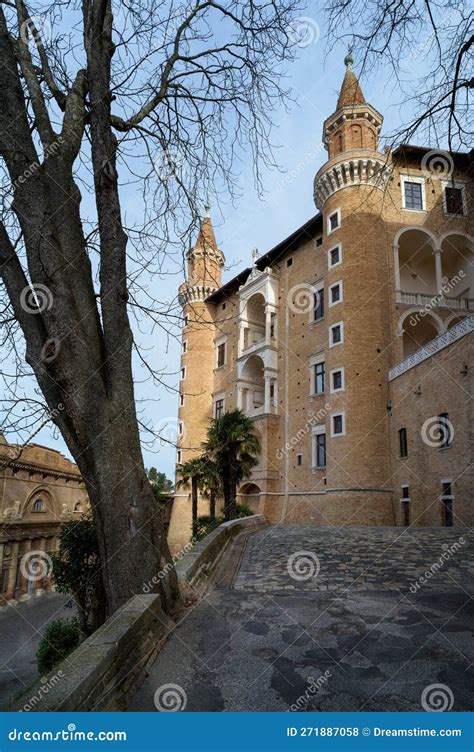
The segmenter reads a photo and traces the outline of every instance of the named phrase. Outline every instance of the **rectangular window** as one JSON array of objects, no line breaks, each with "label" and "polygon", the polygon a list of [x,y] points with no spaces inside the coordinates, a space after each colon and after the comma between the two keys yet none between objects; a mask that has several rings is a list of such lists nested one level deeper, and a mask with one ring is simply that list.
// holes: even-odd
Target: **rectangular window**
[{"label": "rectangular window", "polygon": [[441,485],[442,491],[441,499],[443,507],[443,522],[444,526],[449,527],[453,527],[453,505],[454,497],[452,491],[452,483],[451,479],[446,481],[442,481]]},{"label": "rectangular window", "polygon": [[402,500],[409,500],[409,487],[408,485],[404,485],[401,487],[402,493]]},{"label": "rectangular window", "polygon": [[179,402],[180,406],[183,406],[184,404],[184,395],[182,392],[179,397]]},{"label": "rectangular window", "polygon": [[328,255],[328,262],[329,268],[336,266],[341,262],[342,258],[341,249],[339,245],[329,250]]},{"label": "rectangular window", "polygon": [[186,368],[183,366],[181,369],[181,380],[185,379],[186,372]]},{"label": "rectangular window", "polygon": [[331,307],[342,301],[343,297],[342,284],[342,280],[330,286],[329,291],[329,306]]},{"label": "rectangular window", "polygon": [[225,365],[225,349],[226,347],[225,343],[222,343],[217,346],[217,367],[221,367]]},{"label": "rectangular window", "polygon": [[324,238],[320,237],[316,239],[316,247],[320,247],[322,245],[323,239]]},{"label": "rectangular window", "polygon": [[215,403],[214,416],[216,419],[221,418],[224,412],[224,400],[223,398],[215,400]]},{"label": "rectangular window", "polygon": [[319,362],[314,367],[314,394],[320,394],[324,393],[325,389],[325,362]]},{"label": "rectangular window", "polygon": [[445,201],[446,213],[450,214],[459,215],[463,215],[465,214],[464,210],[463,193],[461,188],[454,187],[450,186],[445,186]]},{"label": "rectangular window", "polygon": [[182,454],[181,450],[178,450],[177,453],[177,463],[180,464],[181,464]]},{"label": "rectangular window", "polygon": [[408,456],[407,437],[407,432],[406,428],[401,428],[399,431],[399,438],[400,458],[404,458]]},{"label": "rectangular window", "polygon": [[325,433],[316,435],[316,467],[321,468],[326,466],[326,437]]},{"label": "rectangular window", "polygon": [[340,436],[345,434],[345,424],[344,413],[339,413],[331,415],[331,435],[334,437]]},{"label": "rectangular window", "polygon": [[180,421],[178,424],[178,432],[180,436],[183,434],[183,423]]},{"label": "rectangular window", "polygon": [[452,425],[449,419],[449,413],[443,413],[438,416],[439,444],[439,449],[445,449],[450,447],[452,442]]},{"label": "rectangular window", "polygon": [[343,322],[338,322],[340,323],[335,324],[330,327],[330,336],[329,345],[330,347],[334,346],[343,342]]},{"label": "rectangular window", "polygon": [[303,455],[299,454],[297,456],[297,465],[300,466],[302,465],[302,456]]},{"label": "rectangular window", "polygon": [[344,390],[344,368],[334,369],[331,373],[331,392],[336,392]]},{"label": "rectangular window", "polygon": [[406,180],[404,183],[405,209],[423,210],[423,198],[422,185],[417,182],[413,182]]},{"label": "rectangular window", "polygon": [[314,294],[314,321],[321,320],[324,316],[324,288],[322,288],[315,293]]},{"label": "rectangular window", "polygon": [[187,341],[183,341],[182,344],[182,350],[183,354],[187,352]]},{"label": "rectangular window", "polygon": [[340,209],[338,209],[329,215],[327,222],[327,234],[329,234],[340,227],[341,221]]}]

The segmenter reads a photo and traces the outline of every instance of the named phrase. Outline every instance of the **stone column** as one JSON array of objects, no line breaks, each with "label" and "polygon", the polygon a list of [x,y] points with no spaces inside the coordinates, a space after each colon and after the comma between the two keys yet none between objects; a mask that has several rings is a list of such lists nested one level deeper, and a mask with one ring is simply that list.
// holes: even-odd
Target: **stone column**
[{"label": "stone column", "polygon": [[271,335],[270,337],[272,318],[272,311],[268,304],[265,308],[265,339],[266,345],[270,345],[271,341]]},{"label": "stone column", "polygon": [[19,541],[12,541],[11,544],[12,551],[10,568],[7,581],[7,587],[6,596],[7,600],[15,599],[15,592],[16,580],[18,564]]},{"label": "stone column", "polygon": [[265,374],[264,381],[265,379],[264,402],[264,412],[267,414],[271,412],[271,401],[270,394],[271,376]]},{"label": "stone column", "polygon": [[393,250],[394,266],[394,274],[395,282],[396,298],[397,302],[400,302],[401,296],[399,293],[401,290],[399,255],[399,248],[398,244],[394,244]]},{"label": "stone column", "polygon": [[437,294],[442,295],[441,289],[443,285],[442,277],[443,277],[442,271],[441,250],[438,248],[433,251],[435,259],[436,288]]},{"label": "stone column", "polygon": [[[35,595],[41,595],[44,591],[44,579],[38,579],[35,583]],[[46,538],[41,538],[38,543],[37,550],[44,552],[46,551]]]}]

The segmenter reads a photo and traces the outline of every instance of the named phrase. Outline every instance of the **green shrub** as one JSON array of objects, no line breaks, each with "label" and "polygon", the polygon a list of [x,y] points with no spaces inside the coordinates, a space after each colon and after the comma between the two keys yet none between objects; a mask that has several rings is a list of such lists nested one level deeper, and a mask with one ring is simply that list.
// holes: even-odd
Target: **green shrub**
[{"label": "green shrub", "polygon": [[237,504],[236,507],[236,518],[241,518],[245,517],[252,516],[254,515],[254,511],[246,504]]},{"label": "green shrub", "polygon": [[211,518],[213,517],[207,515],[198,517],[197,524],[197,528],[195,538],[199,541],[206,537],[210,533],[224,521],[224,517]]},{"label": "green shrub", "polygon": [[78,620],[74,619],[70,620],[59,619],[53,621],[48,624],[41,639],[36,655],[39,674],[44,675],[76,649],[80,643],[81,639],[81,632]]}]

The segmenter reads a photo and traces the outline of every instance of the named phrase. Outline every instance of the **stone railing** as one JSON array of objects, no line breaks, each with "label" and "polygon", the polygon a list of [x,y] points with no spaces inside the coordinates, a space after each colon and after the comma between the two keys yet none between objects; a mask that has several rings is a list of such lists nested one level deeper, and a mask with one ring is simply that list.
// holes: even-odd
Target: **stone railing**
[{"label": "stone railing", "polygon": [[389,382],[402,374],[421,363],[474,330],[474,316],[469,316],[464,319],[453,327],[437,337],[399,363],[389,370]]},{"label": "stone railing", "polygon": [[379,158],[375,156],[367,157],[355,156],[329,165],[317,173],[314,184],[314,199],[317,207],[321,208],[329,197],[337,191],[345,187],[363,184],[367,184],[383,189],[385,188],[390,174],[390,168],[382,157]]},{"label": "stone railing", "polygon": [[431,295],[429,294],[414,292],[396,291],[396,302],[398,303],[421,306],[440,307],[444,307],[456,310],[474,310],[474,299],[468,298],[456,298],[439,295],[435,293]]}]

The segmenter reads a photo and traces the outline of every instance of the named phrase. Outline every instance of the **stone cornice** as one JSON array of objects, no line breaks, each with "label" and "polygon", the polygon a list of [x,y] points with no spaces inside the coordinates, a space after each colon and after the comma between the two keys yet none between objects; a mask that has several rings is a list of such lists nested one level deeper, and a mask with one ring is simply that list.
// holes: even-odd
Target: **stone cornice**
[{"label": "stone cornice", "polygon": [[41,474],[44,476],[54,476],[52,477],[71,479],[79,481],[83,483],[82,477],[80,473],[69,472],[44,466],[31,462],[16,460],[4,455],[0,455],[0,473],[9,468],[16,470],[24,470],[33,473]]},{"label": "stone cornice", "polygon": [[391,166],[383,156],[377,152],[361,152],[357,151],[352,154],[348,152],[339,155],[323,166],[316,175],[314,183],[314,200],[317,207],[322,209],[326,200],[337,191],[346,187],[368,185],[385,190],[391,171]]},{"label": "stone cornice", "polygon": [[178,297],[179,302],[182,307],[190,303],[199,302],[205,302],[206,298],[218,289],[216,286],[206,285],[190,285],[186,284],[180,285]]}]

